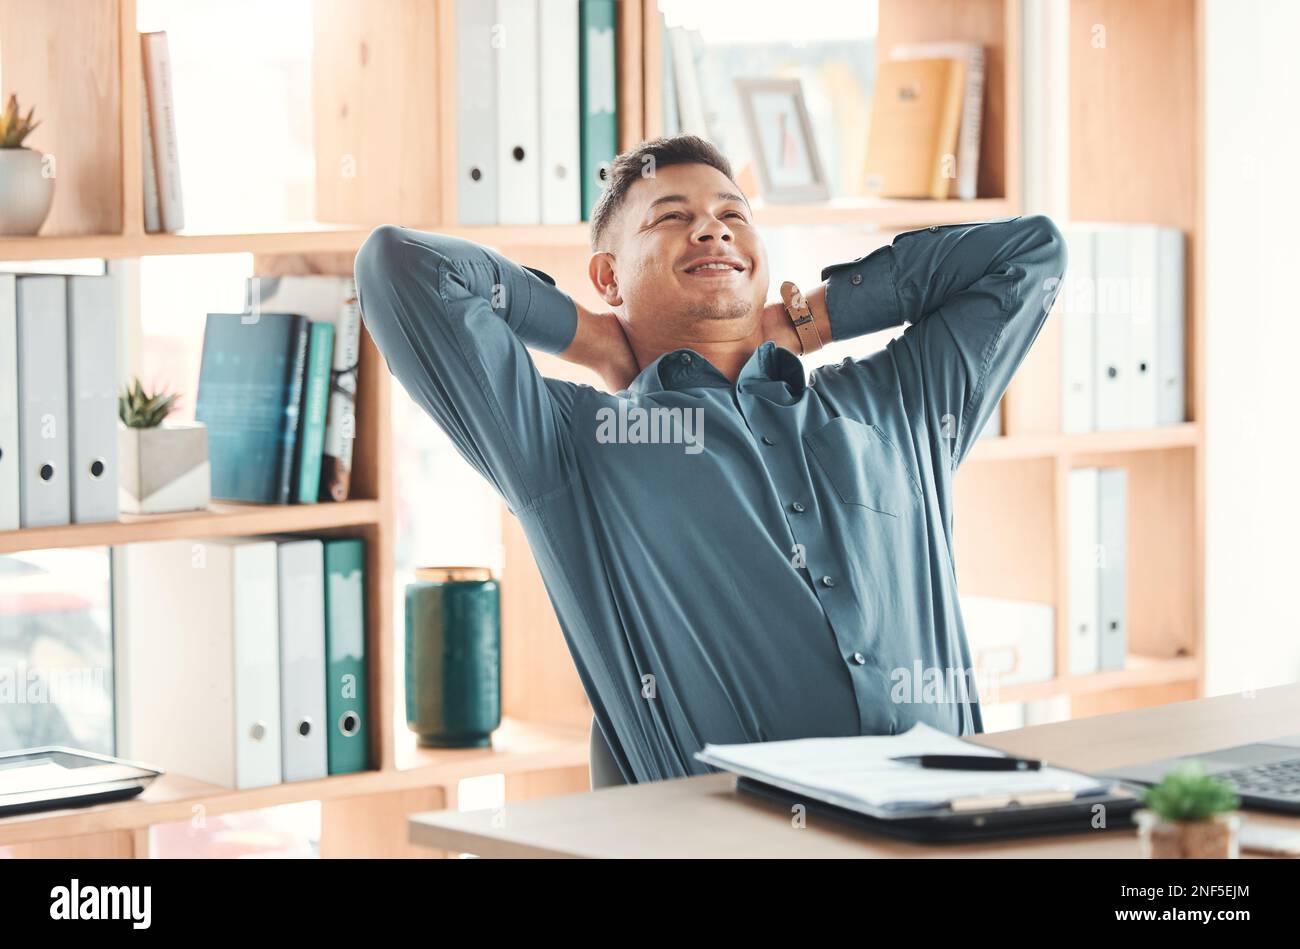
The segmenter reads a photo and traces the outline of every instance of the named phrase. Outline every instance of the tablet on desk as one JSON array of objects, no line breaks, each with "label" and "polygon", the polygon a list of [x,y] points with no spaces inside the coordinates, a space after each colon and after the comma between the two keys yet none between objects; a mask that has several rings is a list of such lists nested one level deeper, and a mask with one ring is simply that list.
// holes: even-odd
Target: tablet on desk
[{"label": "tablet on desk", "polygon": [[103,755],[62,747],[53,746],[0,754],[0,817],[35,811],[88,805],[126,799],[138,795],[162,772],[148,767]]}]

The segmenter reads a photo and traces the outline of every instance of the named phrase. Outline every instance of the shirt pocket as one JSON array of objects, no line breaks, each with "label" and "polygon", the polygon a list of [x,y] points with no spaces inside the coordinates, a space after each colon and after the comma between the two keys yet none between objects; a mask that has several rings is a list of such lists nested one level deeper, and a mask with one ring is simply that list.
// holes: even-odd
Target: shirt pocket
[{"label": "shirt pocket", "polygon": [[895,517],[904,516],[920,505],[920,489],[897,448],[877,426],[841,416],[803,437],[842,501]]}]

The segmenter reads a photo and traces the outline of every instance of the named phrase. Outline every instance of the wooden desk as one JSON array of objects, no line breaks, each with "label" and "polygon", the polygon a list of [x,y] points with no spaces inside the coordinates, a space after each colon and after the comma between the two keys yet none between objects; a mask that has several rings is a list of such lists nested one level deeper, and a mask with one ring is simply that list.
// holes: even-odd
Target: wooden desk
[{"label": "wooden desk", "polygon": [[[793,828],[789,810],[736,791],[734,775],[720,773],[522,802],[496,810],[468,812],[440,811],[411,815],[410,838],[415,844],[487,857],[853,857],[1137,857],[1138,847],[1135,829],[998,842],[939,846],[895,841],[810,813],[803,829]],[[1299,684],[978,736],[973,741],[1014,754],[1043,758],[1065,767],[1089,771],[1274,738],[1300,731],[1300,688]],[[1300,817],[1248,812],[1245,819],[1300,828]]]}]

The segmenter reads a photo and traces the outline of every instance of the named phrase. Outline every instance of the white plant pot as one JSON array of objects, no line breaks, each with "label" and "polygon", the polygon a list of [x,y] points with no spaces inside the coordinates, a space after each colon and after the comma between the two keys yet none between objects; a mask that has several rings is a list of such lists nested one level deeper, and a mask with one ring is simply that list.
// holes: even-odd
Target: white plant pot
[{"label": "white plant pot", "polygon": [[49,213],[54,193],[54,178],[43,175],[43,155],[29,148],[0,148],[0,236],[24,236],[37,234]]},{"label": "white plant pot", "polygon": [[120,505],[122,512],[136,514],[163,513],[207,509],[211,495],[211,479],[206,426],[202,423],[164,424],[154,428],[131,428],[119,423]]}]

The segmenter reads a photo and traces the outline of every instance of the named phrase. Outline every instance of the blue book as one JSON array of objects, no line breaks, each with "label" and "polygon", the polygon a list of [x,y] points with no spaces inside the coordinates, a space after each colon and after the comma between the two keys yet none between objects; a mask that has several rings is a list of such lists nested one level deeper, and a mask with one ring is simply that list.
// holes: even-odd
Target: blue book
[{"label": "blue book", "polygon": [[264,312],[259,314],[207,314],[195,418],[207,425],[212,497],[263,503],[290,502],[309,334],[309,321],[302,315]]},{"label": "blue book", "polygon": [[300,413],[300,432],[292,482],[296,486],[294,500],[300,503],[316,503],[319,497],[321,468],[326,429],[326,419],[335,334],[334,324],[321,321],[311,321],[306,373]]}]

